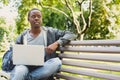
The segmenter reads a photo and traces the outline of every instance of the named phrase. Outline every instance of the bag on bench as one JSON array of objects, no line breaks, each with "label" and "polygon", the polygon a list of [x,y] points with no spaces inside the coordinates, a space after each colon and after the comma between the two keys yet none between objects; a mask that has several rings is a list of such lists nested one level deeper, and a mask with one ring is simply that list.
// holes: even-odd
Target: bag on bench
[{"label": "bag on bench", "polygon": [[10,72],[14,67],[12,59],[12,47],[10,47],[10,48],[4,55],[2,59],[2,70],[5,71]]}]

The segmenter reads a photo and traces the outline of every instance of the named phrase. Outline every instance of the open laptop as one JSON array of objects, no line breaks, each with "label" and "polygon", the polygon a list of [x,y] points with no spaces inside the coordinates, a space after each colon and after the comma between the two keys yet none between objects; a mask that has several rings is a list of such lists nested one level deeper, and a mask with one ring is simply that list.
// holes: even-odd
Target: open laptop
[{"label": "open laptop", "polygon": [[18,65],[22,64],[23,65],[39,66],[42,66],[44,63],[44,53],[45,55],[44,46],[42,45],[20,45],[16,44],[14,45],[13,46],[13,64]]}]

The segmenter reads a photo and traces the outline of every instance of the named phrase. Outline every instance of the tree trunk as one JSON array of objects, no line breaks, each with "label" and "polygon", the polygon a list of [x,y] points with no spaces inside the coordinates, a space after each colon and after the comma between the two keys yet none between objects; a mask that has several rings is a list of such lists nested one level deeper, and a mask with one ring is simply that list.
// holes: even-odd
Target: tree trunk
[{"label": "tree trunk", "polygon": [[84,33],[82,34],[78,34],[78,40],[81,40],[81,42],[84,38]]}]

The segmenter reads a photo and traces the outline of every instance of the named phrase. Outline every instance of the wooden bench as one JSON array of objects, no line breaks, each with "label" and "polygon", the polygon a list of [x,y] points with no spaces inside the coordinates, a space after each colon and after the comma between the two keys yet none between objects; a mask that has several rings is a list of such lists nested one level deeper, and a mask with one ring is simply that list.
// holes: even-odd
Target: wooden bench
[{"label": "wooden bench", "polygon": [[63,65],[60,71],[60,73],[57,73],[56,77],[62,78],[62,80],[120,80],[120,40],[85,40],[81,41],[71,41],[69,45],[60,48],[59,54],[60,52],[59,57],[63,58],[62,59],[62,61]]}]

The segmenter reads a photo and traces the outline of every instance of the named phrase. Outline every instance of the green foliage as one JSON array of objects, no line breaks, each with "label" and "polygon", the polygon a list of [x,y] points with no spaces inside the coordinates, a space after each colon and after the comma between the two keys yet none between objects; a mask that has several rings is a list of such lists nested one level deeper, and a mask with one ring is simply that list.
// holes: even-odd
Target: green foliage
[{"label": "green foliage", "polygon": [[10,4],[9,3],[9,0],[0,0],[0,2],[1,2],[6,5]]},{"label": "green foliage", "polygon": [[64,15],[60,15],[60,14],[53,11],[48,11],[50,12],[46,11],[48,9],[43,9],[43,25],[46,26],[50,26],[56,28],[58,28],[63,30],[67,29],[64,27],[66,26],[65,21],[66,23],[66,17],[65,19]]},{"label": "green foliage", "polygon": [[12,34],[14,33],[13,30],[13,28],[15,27],[6,25],[6,21],[5,21],[4,17],[0,17],[0,52],[5,52],[9,47],[10,41],[14,40],[17,35],[16,34]]},{"label": "green foliage", "polygon": [[1,71],[2,62],[2,58],[0,58],[0,69]]},{"label": "green foliage", "polygon": [[111,8],[108,8],[111,6],[109,5],[108,7],[104,0],[93,0],[93,10],[91,22],[91,26],[87,31],[85,37],[85,39],[112,39],[116,36],[110,31],[110,28],[113,26],[110,24],[114,23],[110,21],[110,18],[115,18],[110,16],[111,14],[112,13],[106,10]]},{"label": "green foliage", "polygon": [[[27,0],[22,0],[21,3],[21,4],[18,8],[19,15],[17,21],[17,32],[18,34],[22,32],[24,29],[29,28],[29,24],[27,20],[27,14],[30,9],[35,7],[39,8],[42,12],[43,18],[43,25],[45,26],[49,26],[61,29],[68,30],[68,29],[74,32],[76,32],[76,28],[74,24],[73,23],[72,13],[71,12],[65,3],[64,0],[33,0],[25,1]],[[84,39],[113,39],[115,36],[116,30],[118,30],[119,26],[120,22],[120,18],[118,14],[116,15],[112,15],[116,13],[114,13],[112,11],[113,6],[117,7],[115,8],[119,8],[119,0],[110,1],[108,0],[93,0],[92,11],[92,15],[91,24],[90,26],[84,34],[85,34]],[[78,3],[74,0],[68,0],[71,2],[69,2],[72,7],[74,12],[76,13],[76,17],[77,17],[80,23],[81,27],[82,29],[83,27],[83,23],[80,17],[79,16],[80,11],[79,10],[80,8]],[[86,0],[84,4],[83,5],[84,17],[87,23],[88,11],[88,7],[84,5],[88,5],[88,1],[90,0]],[[114,22],[116,23],[112,24],[114,23],[109,19],[115,19]],[[42,4],[44,6],[41,6],[41,2]],[[117,31],[117,32],[118,33],[120,31]],[[117,27],[112,27],[115,26]],[[108,10],[109,8],[109,12]]]},{"label": "green foliage", "polygon": [[[19,4],[18,2],[17,5],[21,5],[18,8],[18,13],[19,13],[18,17],[16,21],[17,29],[17,33],[20,34],[24,29],[29,28],[29,22],[27,20],[27,14],[29,10],[35,7],[39,8],[42,11],[43,15],[43,25],[45,26],[49,26],[61,29],[68,30],[68,29],[74,32],[76,32],[76,28],[74,24],[73,23],[72,13],[71,12],[65,3],[65,1],[63,0],[31,0],[27,1],[25,0],[21,0]],[[106,0],[93,0],[92,11],[93,12],[92,15],[91,24],[90,26],[84,34],[85,34],[84,39],[110,39],[114,38],[114,37],[116,33],[119,34],[120,22],[120,14],[113,12],[115,6],[117,12],[118,9],[118,11],[120,10],[119,5],[120,7],[120,1],[118,0],[110,0],[112,1]],[[79,18],[80,9],[79,4],[75,1],[77,0],[69,0],[70,5],[72,6],[73,10],[76,14],[76,16],[80,22],[81,28],[83,27],[83,23],[80,17]],[[83,4],[82,8],[84,12],[84,16],[87,23],[88,11],[88,7],[84,5],[88,5],[88,1],[90,0],[85,0],[84,4]],[[7,1],[9,0],[4,0],[0,2],[5,2],[3,3],[8,4],[8,3],[13,0]],[[114,23],[115,22],[113,26],[112,22],[113,23],[110,19],[114,19]],[[41,2],[43,6],[45,6],[46,7],[41,7]],[[108,8],[109,10],[109,11],[107,10]]]},{"label": "green foliage", "polygon": [[3,43],[4,41],[5,36],[4,36],[7,32],[5,28],[5,23],[6,25],[4,18],[2,17],[0,17],[0,52],[5,50],[6,49],[3,45],[5,44]]},{"label": "green foliage", "polygon": [[0,27],[0,42],[2,42],[4,35],[5,31],[6,32],[4,28],[2,27]]},{"label": "green foliage", "polygon": [[113,0],[113,3],[118,4],[120,4],[120,0]]}]

